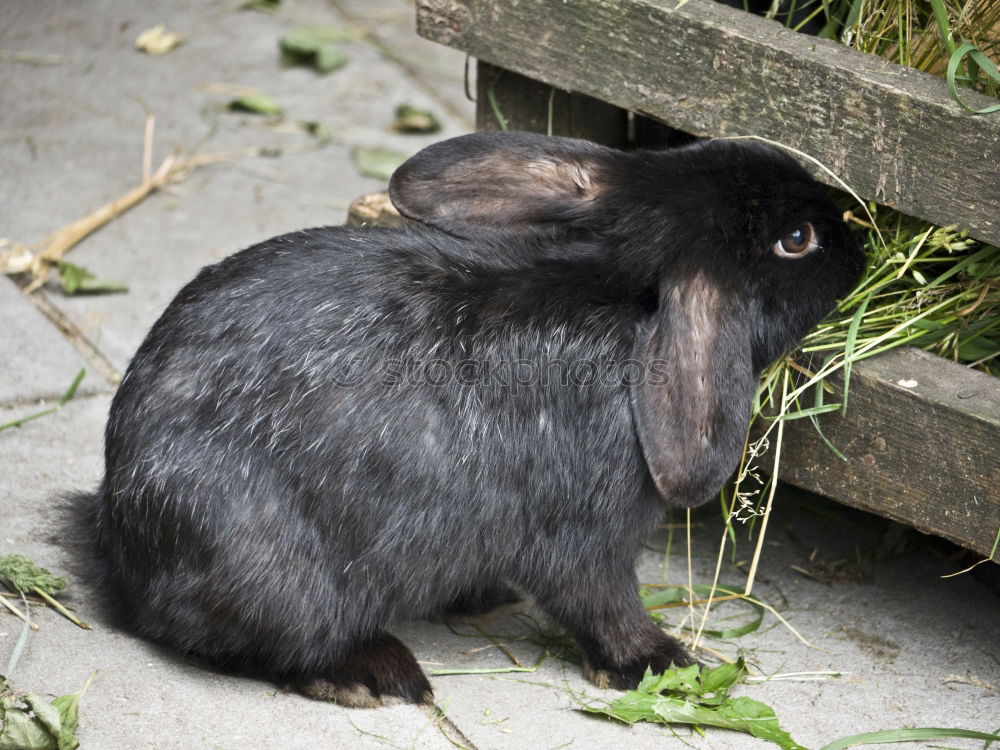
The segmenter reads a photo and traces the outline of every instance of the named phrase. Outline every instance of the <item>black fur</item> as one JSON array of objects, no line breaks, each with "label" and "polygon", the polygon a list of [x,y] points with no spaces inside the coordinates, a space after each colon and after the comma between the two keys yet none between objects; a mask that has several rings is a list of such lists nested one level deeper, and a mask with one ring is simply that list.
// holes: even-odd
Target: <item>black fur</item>
[{"label": "black fur", "polygon": [[[512,599],[508,584],[526,593],[579,640],[589,675],[601,685],[632,687],[645,669],[690,662],[683,648],[652,623],[638,601],[633,566],[640,543],[668,505],[694,505],[716,492],[737,462],[757,370],[798,341],[858,278],[862,258],[821,187],[788,157],[766,147],[718,140],[667,152],[619,152],[578,141],[527,134],[481,134],[446,141],[417,154],[393,179],[391,193],[403,212],[429,225],[402,230],[318,228],[271,239],[206,268],[178,294],[140,346],[113,401],[106,436],[106,475],[97,493],[77,499],[77,524],[89,541],[89,569],[122,620],[138,633],[218,664],[293,681],[308,694],[356,705],[428,700],[430,688],[409,651],[383,629],[401,618],[481,609]],[[822,246],[807,257],[780,260],[769,248],[805,220],[815,225]]]}]

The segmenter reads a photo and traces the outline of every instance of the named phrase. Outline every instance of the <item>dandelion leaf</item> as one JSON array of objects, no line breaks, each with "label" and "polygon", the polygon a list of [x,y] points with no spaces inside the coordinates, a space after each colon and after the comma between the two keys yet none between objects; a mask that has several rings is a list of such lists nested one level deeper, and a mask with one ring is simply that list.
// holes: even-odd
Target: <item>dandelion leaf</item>
[{"label": "dandelion leaf", "polygon": [[128,286],[119,282],[109,281],[99,279],[91,272],[83,267],[63,261],[58,261],[57,266],[62,287],[66,294],[72,295],[82,293],[89,293],[94,294],[120,292],[128,291]]},{"label": "dandelion leaf", "polygon": [[80,699],[90,682],[91,677],[79,692],[58,697],[50,702],[33,693],[16,694],[5,687],[4,681],[0,677],[0,750],[74,750],[80,746],[76,734],[78,726],[78,711]]},{"label": "dandelion leaf", "polygon": [[603,706],[590,706],[586,711],[606,715],[628,723],[644,721],[666,724],[686,724],[698,726],[710,726],[743,732],[773,743],[785,750],[806,750],[781,729],[773,710],[765,704],[746,697],[731,698],[728,693],[731,687],[738,681],[744,670],[742,661],[710,669],[694,666],[667,670],[661,675],[653,675],[648,671],[636,690],[629,691],[622,697]]},{"label": "dandelion leaf", "polygon": [[376,179],[388,180],[392,174],[407,158],[406,154],[379,147],[373,148],[355,148],[352,154],[358,174]]}]

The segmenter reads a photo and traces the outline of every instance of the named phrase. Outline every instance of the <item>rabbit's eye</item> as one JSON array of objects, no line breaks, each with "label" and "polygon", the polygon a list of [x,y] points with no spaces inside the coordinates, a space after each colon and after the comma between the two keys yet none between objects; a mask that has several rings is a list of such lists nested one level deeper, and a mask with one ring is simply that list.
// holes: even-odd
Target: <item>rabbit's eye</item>
[{"label": "rabbit's eye", "polygon": [[814,226],[808,222],[798,227],[774,244],[772,248],[775,254],[781,257],[799,257],[807,254],[818,247]]}]

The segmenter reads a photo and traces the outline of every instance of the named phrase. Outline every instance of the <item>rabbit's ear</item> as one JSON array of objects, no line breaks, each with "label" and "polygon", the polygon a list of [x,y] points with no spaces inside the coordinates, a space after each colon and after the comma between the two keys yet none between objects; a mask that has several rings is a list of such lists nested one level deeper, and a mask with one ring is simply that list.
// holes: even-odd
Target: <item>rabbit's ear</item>
[{"label": "rabbit's ear", "polygon": [[422,150],[405,162],[392,176],[389,186],[390,199],[403,216],[460,236],[475,235],[477,229],[487,228],[523,232],[543,227],[585,225],[601,192],[605,165],[615,160],[620,152],[581,140],[518,132],[481,132],[440,142]]},{"label": "rabbit's ear", "polygon": [[738,296],[701,271],[689,280],[665,282],[661,288],[659,306],[638,332],[633,356],[643,365],[641,376],[631,384],[631,403],[634,423],[649,471],[661,496],[671,505],[691,507],[708,500],[737,468],[749,420],[750,406],[756,382],[751,360],[751,339],[745,306]]}]

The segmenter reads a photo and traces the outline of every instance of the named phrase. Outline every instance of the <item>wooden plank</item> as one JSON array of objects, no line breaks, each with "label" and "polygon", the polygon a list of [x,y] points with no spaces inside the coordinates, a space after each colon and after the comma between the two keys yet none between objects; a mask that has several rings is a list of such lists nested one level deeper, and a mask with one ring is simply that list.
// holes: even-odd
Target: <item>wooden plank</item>
[{"label": "wooden plank", "polygon": [[502,116],[509,128],[585,139],[619,148],[627,146],[627,112],[618,107],[582,94],[568,92],[480,61],[477,67],[477,130],[502,130],[498,115]]},{"label": "wooden plank", "polygon": [[[564,0],[417,0],[417,29],[422,35],[556,88],[578,92],[632,111],[649,114],[681,130],[704,136],[761,135],[805,151],[829,166],[864,197],[942,225],[957,223],[979,239],[1000,245],[1000,117],[969,115],[952,101],[944,80],[852,50],[837,43],[787,31],[778,24],[708,0]],[[978,108],[997,101],[970,91],[965,100]]]},{"label": "wooden plank", "polygon": [[480,60],[477,64],[476,130],[501,130],[500,116],[509,129],[521,130],[586,139],[618,148],[648,146],[661,148],[686,144],[694,140],[693,136],[646,116],[634,115],[619,107],[582,94],[562,90]]},{"label": "wooden plank", "polygon": [[[782,448],[781,478],[804,488],[947,538],[988,557],[1000,530],[1000,379],[913,348],[903,348],[857,363],[852,372],[846,417],[836,413],[822,415],[818,421],[825,437],[848,458],[843,462],[826,446],[808,419],[787,422]],[[830,403],[840,396],[827,396]],[[993,559],[1000,563],[1000,550]]]}]

